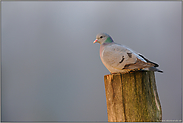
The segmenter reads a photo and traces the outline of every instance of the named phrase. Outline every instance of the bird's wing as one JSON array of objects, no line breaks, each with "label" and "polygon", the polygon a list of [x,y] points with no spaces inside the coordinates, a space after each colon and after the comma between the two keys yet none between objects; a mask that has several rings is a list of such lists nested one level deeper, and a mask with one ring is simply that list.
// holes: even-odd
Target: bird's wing
[{"label": "bird's wing", "polygon": [[158,67],[159,65],[158,64],[151,61],[150,61],[141,54],[137,54],[144,59],[145,61],[146,59],[146,62],[154,64],[154,67]]},{"label": "bird's wing", "polygon": [[102,55],[102,61],[108,66],[112,67],[116,69],[122,70],[123,69],[139,69],[154,66],[150,63],[147,63],[146,60],[145,60],[140,56],[134,52],[130,49],[124,46],[117,44],[113,44],[105,46],[105,47],[103,51],[101,57]]}]

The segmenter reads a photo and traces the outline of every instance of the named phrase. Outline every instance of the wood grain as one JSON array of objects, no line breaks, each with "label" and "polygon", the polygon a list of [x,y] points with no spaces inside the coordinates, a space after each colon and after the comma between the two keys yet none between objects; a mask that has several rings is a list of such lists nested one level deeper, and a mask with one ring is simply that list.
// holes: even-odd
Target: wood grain
[{"label": "wood grain", "polygon": [[162,118],[162,113],[161,106],[158,95],[156,85],[155,79],[154,72],[150,71],[137,71],[135,72],[123,74],[113,74],[105,75],[104,78],[106,96],[107,108],[108,118],[108,122],[161,122]]}]

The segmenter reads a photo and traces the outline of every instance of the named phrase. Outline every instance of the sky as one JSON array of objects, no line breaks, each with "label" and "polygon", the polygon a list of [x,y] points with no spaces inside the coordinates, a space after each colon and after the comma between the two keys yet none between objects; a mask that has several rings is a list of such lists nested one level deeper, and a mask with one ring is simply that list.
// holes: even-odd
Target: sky
[{"label": "sky", "polygon": [[166,1],[162,2],[158,1],[114,1],[57,1],[3,1],[1,4],[1,48],[2,80],[1,78],[2,98],[2,121],[95,121],[107,121],[107,112],[104,81],[104,75],[110,74],[100,60],[99,51],[99,44],[93,44],[97,34],[101,32],[108,33],[113,39],[117,43],[125,45],[134,50],[142,54],[150,60],[159,64],[159,68],[165,73],[156,73],[156,83],[163,113],[162,117],[164,121],[171,120],[181,120],[181,41],[181,1]]}]

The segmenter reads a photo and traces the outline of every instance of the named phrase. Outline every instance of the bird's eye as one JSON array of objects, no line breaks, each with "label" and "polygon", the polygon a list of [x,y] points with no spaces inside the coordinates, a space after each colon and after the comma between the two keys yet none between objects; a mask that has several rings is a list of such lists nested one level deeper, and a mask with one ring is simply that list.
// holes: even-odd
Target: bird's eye
[{"label": "bird's eye", "polygon": [[103,38],[103,36],[100,36],[100,38]]}]

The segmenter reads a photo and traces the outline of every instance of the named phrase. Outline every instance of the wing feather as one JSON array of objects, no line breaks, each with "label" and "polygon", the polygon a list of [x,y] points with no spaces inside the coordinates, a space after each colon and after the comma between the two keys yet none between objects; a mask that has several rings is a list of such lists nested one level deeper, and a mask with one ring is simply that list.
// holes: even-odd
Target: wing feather
[{"label": "wing feather", "polygon": [[106,46],[105,47],[102,53],[102,61],[103,61],[105,65],[110,66],[117,69],[122,70],[126,64],[134,64],[136,62],[137,58],[135,53],[129,49],[126,49],[128,48],[121,46],[123,45],[113,44],[112,45]]},{"label": "wing feather", "polygon": [[143,61],[141,61],[141,60],[137,58],[137,61],[133,64],[126,64],[124,67],[124,69],[139,69],[152,67],[155,65],[151,63],[147,63]]},{"label": "wing feather", "polygon": [[144,59],[149,63],[155,64],[154,65],[154,67],[158,67],[159,65],[158,64],[151,61],[150,61],[142,55],[141,54],[137,54]]},{"label": "wing feather", "polygon": [[106,67],[109,66],[116,69],[120,70],[127,69],[138,69],[147,68],[155,66],[157,66],[158,65],[152,62],[151,62],[141,55],[140,55],[128,48],[122,45],[120,45],[115,43],[107,46],[106,45],[102,53],[102,60],[104,64]]}]

